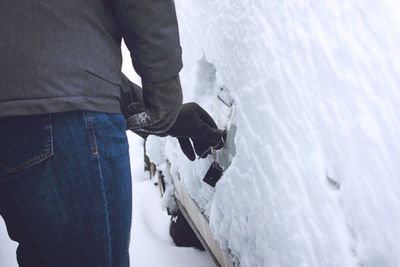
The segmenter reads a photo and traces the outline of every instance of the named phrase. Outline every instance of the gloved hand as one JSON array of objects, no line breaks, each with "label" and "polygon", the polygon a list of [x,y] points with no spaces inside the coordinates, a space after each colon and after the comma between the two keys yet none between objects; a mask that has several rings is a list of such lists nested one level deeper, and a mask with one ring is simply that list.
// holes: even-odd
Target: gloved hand
[{"label": "gloved hand", "polygon": [[182,93],[179,76],[163,82],[149,82],[142,80],[143,90],[141,94],[140,87],[132,83],[124,75],[123,77],[121,107],[122,112],[127,120],[127,129],[135,132],[143,137],[147,136],[150,134],[163,135],[174,123],[182,104]]},{"label": "gloved hand", "polygon": [[182,97],[181,88],[178,76],[171,80],[160,83],[149,83],[143,82],[144,90],[129,80],[126,76],[122,75],[121,98],[121,109],[123,114],[127,120],[127,130],[133,131],[144,138],[151,134],[159,136],[165,136],[170,135],[178,138],[179,143],[185,155],[191,160],[195,160],[195,153],[203,158],[208,156],[211,145],[216,149],[222,148],[226,137],[223,131],[218,129],[217,125],[208,113],[196,103],[188,103],[181,105],[182,101]]},{"label": "gloved hand", "polygon": [[[181,109],[175,122],[173,125],[165,134],[175,137],[177,137],[181,148],[185,155],[191,160],[195,160],[195,153],[203,158],[207,157],[210,152],[210,146],[214,147],[215,149],[219,149],[223,147],[226,136],[224,135],[224,131],[220,130],[209,114],[200,106],[197,103],[191,102],[182,105]],[[193,147],[190,141],[191,138],[193,145]]]}]

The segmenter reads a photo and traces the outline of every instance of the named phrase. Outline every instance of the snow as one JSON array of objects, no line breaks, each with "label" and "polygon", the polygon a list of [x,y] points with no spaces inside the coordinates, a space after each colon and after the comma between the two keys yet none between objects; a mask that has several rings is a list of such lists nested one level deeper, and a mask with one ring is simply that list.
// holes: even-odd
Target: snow
[{"label": "snow", "polygon": [[[169,159],[171,173],[181,177],[183,185],[209,217],[212,230],[221,247],[233,253],[242,266],[400,266],[400,183],[398,178],[400,174],[400,109],[398,105],[400,98],[399,82],[400,76],[400,6],[395,0],[340,0],[334,1],[252,0],[190,1],[176,0],[185,67],[181,74],[185,102],[196,101],[212,114],[220,128],[229,128],[227,150],[218,154],[219,161],[225,161],[226,172],[214,189],[201,181],[211,162],[210,158],[191,162],[185,158],[174,138],[149,138],[148,147],[164,146],[163,152],[148,150],[151,159]],[[229,89],[235,105],[229,108],[216,98],[221,87]]]},{"label": "snow", "polygon": [[5,226],[4,221],[0,215],[0,266],[3,267],[10,267],[17,266],[16,257],[15,255],[17,247],[17,243],[9,239]]},{"label": "snow", "polygon": [[197,267],[215,267],[214,263],[207,253],[193,248],[183,248],[175,246],[169,234],[170,217],[162,206],[159,187],[154,185],[157,180],[154,176],[151,181],[149,172],[144,173],[143,148],[143,139],[128,131],[128,139],[130,142],[130,149],[133,183],[134,181],[133,221],[130,252],[131,260],[131,266],[144,267],[186,267],[190,261],[190,266]]}]

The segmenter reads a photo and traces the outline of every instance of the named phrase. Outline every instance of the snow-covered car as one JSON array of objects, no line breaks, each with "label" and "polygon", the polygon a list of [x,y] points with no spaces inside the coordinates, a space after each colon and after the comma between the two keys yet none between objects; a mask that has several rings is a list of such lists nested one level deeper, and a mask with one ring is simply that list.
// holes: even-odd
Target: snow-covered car
[{"label": "snow-covered car", "polygon": [[[176,0],[183,52],[184,69],[180,72],[185,102],[196,101],[211,114],[220,128],[229,127],[227,148],[217,153],[217,160],[224,168],[224,174],[214,188],[202,181],[212,161],[211,157],[190,162],[181,152],[175,139],[148,138],[147,147],[150,158],[160,170],[168,168],[172,177],[177,177],[185,191],[208,219],[212,235],[222,249],[233,256],[232,260],[245,267],[262,266],[308,266],[400,266],[400,181],[400,141],[400,63],[400,26],[399,6],[396,1],[357,0],[341,1],[246,0],[196,1]],[[229,89],[235,103],[229,108],[217,98],[220,87]]]}]

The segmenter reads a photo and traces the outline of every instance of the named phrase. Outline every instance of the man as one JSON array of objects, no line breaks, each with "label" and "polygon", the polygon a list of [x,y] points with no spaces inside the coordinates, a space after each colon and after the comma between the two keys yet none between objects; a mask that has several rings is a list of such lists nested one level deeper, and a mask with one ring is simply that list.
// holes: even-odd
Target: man
[{"label": "man", "polygon": [[[17,0],[1,0],[0,5],[0,171],[0,215],[4,218],[10,238],[18,242],[17,257],[20,266],[129,266],[128,248],[131,217],[131,185],[126,127],[145,137],[150,134],[177,136],[184,154],[193,161],[196,153],[203,156],[210,146],[221,147],[222,133],[208,114],[196,104],[192,103],[182,105],[182,96],[178,73],[182,67],[181,54],[175,10],[173,0],[39,0],[35,1]],[[143,92],[121,75],[121,52],[120,47],[122,36],[129,48],[135,69],[142,79]]]}]

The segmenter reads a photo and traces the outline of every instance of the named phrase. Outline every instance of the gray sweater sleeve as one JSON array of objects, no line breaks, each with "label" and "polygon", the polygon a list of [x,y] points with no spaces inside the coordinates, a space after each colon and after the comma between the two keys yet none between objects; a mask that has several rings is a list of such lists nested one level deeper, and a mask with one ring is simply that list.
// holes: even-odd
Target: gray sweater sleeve
[{"label": "gray sweater sleeve", "polygon": [[116,0],[115,5],[115,15],[122,31],[122,35],[130,52],[135,70],[140,75],[142,79],[151,82],[160,82],[165,81],[177,76],[182,67],[181,51],[175,7],[173,0]]}]

